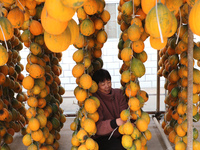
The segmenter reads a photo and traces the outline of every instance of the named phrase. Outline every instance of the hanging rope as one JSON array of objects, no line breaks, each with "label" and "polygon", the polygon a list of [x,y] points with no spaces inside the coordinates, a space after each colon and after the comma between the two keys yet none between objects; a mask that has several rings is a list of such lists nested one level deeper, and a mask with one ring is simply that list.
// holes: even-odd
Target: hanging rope
[{"label": "hanging rope", "polygon": [[157,5],[157,0],[156,3],[156,15],[158,26],[159,31],[160,35],[161,43],[164,43],[163,38],[162,31],[160,25],[158,14]]},{"label": "hanging rope", "polygon": [[0,27],[4,40],[6,46],[7,52],[9,51],[8,48],[5,36],[1,25],[0,26]]},{"label": "hanging rope", "polygon": [[108,139],[109,140],[110,140],[115,131],[119,128],[117,126],[112,132]]},{"label": "hanging rope", "polygon": [[133,13],[132,18],[135,18],[134,9],[134,0],[132,0],[133,8]]},{"label": "hanging rope", "polygon": [[23,9],[24,11],[25,9],[25,8],[19,0],[17,0]]},{"label": "hanging rope", "polygon": [[179,35],[180,37],[180,32],[182,21],[181,12],[179,7],[180,22],[177,38],[176,41],[176,45],[178,43]]},{"label": "hanging rope", "polygon": [[132,18],[135,18],[136,17],[141,15],[135,15],[134,10],[135,10],[134,5],[134,0],[132,0],[133,6],[133,13]]}]

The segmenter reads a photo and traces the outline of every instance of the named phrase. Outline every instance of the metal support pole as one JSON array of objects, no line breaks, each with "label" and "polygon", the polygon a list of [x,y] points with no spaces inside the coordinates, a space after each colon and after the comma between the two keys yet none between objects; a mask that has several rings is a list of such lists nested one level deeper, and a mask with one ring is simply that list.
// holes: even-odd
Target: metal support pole
[{"label": "metal support pole", "polygon": [[166,136],[164,132],[163,131],[163,130],[157,120],[156,117],[153,117],[154,122],[156,125],[160,133],[165,145],[167,150],[173,150],[173,149],[170,143],[169,142],[169,141]]},{"label": "metal support pole", "polygon": [[[188,83],[187,94],[188,92],[187,99],[187,127],[188,125],[187,134],[187,150],[193,150],[193,34],[188,24]],[[191,8],[192,7],[188,6],[188,15],[190,12]]]}]

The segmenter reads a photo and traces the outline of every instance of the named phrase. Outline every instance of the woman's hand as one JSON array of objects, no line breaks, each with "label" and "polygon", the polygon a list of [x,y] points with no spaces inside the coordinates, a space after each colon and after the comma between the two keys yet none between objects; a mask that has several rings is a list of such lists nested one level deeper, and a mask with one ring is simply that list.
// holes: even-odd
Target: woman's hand
[{"label": "woman's hand", "polygon": [[116,120],[116,124],[119,126],[123,125],[123,124],[126,122],[121,119],[121,118],[117,118]]}]

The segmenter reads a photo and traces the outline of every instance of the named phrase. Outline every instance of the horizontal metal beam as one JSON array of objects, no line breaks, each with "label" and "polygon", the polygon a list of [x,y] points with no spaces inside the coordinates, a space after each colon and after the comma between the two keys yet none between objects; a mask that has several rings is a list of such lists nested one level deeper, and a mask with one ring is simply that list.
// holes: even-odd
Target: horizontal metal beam
[{"label": "horizontal metal beam", "polygon": [[163,133],[163,128],[162,130],[161,126],[157,120],[156,117],[153,117],[154,122],[156,125],[160,133],[165,145],[167,150],[173,150],[172,146],[171,145],[164,132]]},{"label": "horizontal metal beam", "polygon": [[[163,114],[166,112],[164,111],[159,111],[161,112],[153,111],[145,111],[146,113],[151,114],[157,114],[155,113]],[[65,117],[76,117],[76,114],[74,113],[68,113],[66,112],[64,113]]]}]

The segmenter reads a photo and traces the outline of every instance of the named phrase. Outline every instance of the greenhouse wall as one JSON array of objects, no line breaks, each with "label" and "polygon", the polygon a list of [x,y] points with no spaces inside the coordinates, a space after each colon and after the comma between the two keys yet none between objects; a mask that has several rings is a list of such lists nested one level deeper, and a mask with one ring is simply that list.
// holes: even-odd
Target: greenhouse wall
[{"label": "greenhouse wall", "polygon": [[[104,64],[103,68],[108,69],[112,77],[112,84],[113,88],[119,88],[121,87],[120,80],[121,76],[119,72],[119,70],[123,62],[121,62],[123,61],[118,59],[118,47],[117,47],[121,31],[120,28],[119,24],[117,22],[118,9],[117,11],[118,2],[115,0],[106,0],[106,5],[105,9],[109,11],[111,17],[109,21],[106,25],[105,28],[106,33],[107,31],[108,38],[107,42],[104,45],[102,49],[102,57]],[[148,56],[148,60],[144,63],[146,68],[146,72],[144,76],[143,77],[139,79],[141,88],[156,88],[157,83],[157,50],[151,48],[150,43],[149,45],[149,40],[148,38],[145,42],[145,49],[143,49],[147,52]],[[75,81],[76,80],[72,75],[72,68],[74,67],[75,63],[72,58],[73,53],[77,50],[72,44],[67,50],[63,52],[62,62],[61,60],[60,64],[62,68],[62,74],[58,77],[60,77],[62,86],[64,87],[66,91],[73,91],[74,89],[77,85]],[[26,58],[29,52],[28,48],[24,48],[20,53],[22,57],[22,62],[24,66],[27,64]],[[162,88],[164,85],[164,79],[162,76],[160,84]],[[28,74],[25,70],[23,71],[24,75]],[[76,15],[73,18],[78,22]]]},{"label": "greenhouse wall", "polygon": [[[110,73],[112,77],[112,87],[115,88],[120,88],[121,86],[120,82],[121,76],[122,75],[118,72],[123,62],[121,62],[123,61],[118,59],[118,49],[117,47],[118,43],[118,39],[111,39],[110,37],[104,45],[102,49],[102,58],[104,63],[103,68],[108,70]],[[141,78],[139,78],[141,88],[155,88],[156,86],[157,80],[157,50],[152,49],[149,44],[148,39],[147,39],[145,43],[145,49],[143,49],[147,52],[148,56],[148,59],[144,64],[146,68],[146,72],[144,76]],[[75,81],[76,80],[72,75],[72,68],[74,67],[75,63],[72,58],[73,53],[77,50],[72,44],[67,50],[63,52],[62,60],[61,60],[60,64],[62,68],[62,73],[60,76],[61,81],[61,85],[65,88],[66,91],[73,91],[74,89],[77,85]],[[22,62],[25,67],[27,63],[27,56],[29,52],[29,48],[24,48],[24,50],[20,51],[20,55],[22,56]],[[163,87],[164,83],[164,78],[161,78],[161,84]],[[23,73],[26,77],[27,72],[24,69]]]}]

